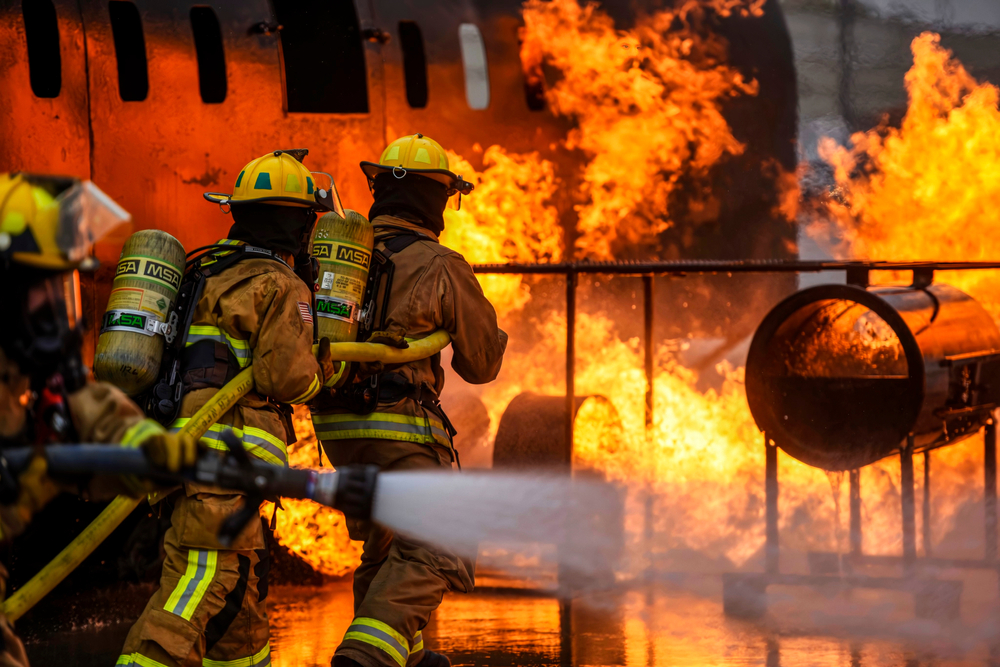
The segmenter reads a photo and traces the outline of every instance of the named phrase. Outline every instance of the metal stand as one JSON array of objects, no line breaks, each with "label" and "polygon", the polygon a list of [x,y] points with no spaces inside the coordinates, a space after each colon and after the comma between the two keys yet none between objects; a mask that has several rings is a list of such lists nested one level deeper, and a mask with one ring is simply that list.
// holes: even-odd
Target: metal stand
[{"label": "metal stand", "polygon": [[779,527],[778,498],[779,494],[778,475],[777,447],[769,442],[765,433],[765,483],[766,517],[765,571],[770,574],[777,574],[779,570]]},{"label": "metal stand", "polygon": [[[832,592],[860,588],[892,590],[910,593],[914,599],[915,612],[918,617],[951,620],[958,618],[963,585],[961,581],[940,580],[916,575],[916,543],[913,462],[913,442],[911,438],[901,451],[902,477],[902,501],[904,554],[902,558],[888,559],[904,563],[905,577],[874,577],[854,574],[847,567],[843,573],[799,575],[781,573],[779,553],[779,495],[777,447],[771,444],[765,433],[765,491],[766,515],[765,571],[761,573],[727,573],[723,575],[723,604],[726,615],[757,619],[767,612],[767,588],[772,585],[813,587]],[[859,471],[850,471],[851,554],[847,557],[851,566],[870,559],[862,554],[860,483]],[[830,558],[815,558],[810,553],[810,562],[827,563]]]},{"label": "metal stand", "polygon": [[861,506],[860,477],[860,470],[854,469],[849,472],[849,498],[850,520],[849,536],[850,542],[850,554],[860,556],[863,549],[863,540]]}]

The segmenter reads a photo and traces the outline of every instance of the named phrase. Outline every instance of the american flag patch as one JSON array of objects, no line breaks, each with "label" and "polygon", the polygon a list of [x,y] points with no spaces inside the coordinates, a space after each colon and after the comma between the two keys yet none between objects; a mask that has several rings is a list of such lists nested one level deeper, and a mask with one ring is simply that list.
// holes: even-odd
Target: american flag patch
[{"label": "american flag patch", "polygon": [[300,315],[304,323],[311,325],[313,324],[313,318],[310,306],[306,303],[302,302],[297,302]]}]

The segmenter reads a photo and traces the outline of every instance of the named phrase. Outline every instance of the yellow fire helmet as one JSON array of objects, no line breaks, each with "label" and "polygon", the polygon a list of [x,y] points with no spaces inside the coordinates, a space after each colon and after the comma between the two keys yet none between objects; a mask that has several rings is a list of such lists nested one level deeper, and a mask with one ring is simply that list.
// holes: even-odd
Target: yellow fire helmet
[{"label": "yellow fire helmet", "polygon": [[446,152],[441,145],[429,137],[419,133],[402,137],[390,143],[383,153],[378,163],[363,161],[360,166],[368,179],[370,189],[374,189],[374,180],[377,175],[390,172],[401,179],[408,173],[418,174],[444,184],[448,189],[449,196],[460,193],[468,196],[473,190],[475,186],[449,170],[449,161]]},{"label": "yellow fire helmet", "polygon": [[131,220],[131,215],[91,182],[65,177],[16,173],[0,173],[0,261],[56,271],[96,268],[98,262],[90,255],[93,244],[113,228]]},{"label": "yellow fire helmet", "polygon": [[208,201],[222,205],[236,206],[249,203],[267,203],[277,205],[311,208],[318,210],[335,211],[343,217],[344,210],[332,176],[322,172],[311,172],[302,163],[309,149],[274,150],[248,163],[238,175],[232,195],[209,192],[203,195]]}]

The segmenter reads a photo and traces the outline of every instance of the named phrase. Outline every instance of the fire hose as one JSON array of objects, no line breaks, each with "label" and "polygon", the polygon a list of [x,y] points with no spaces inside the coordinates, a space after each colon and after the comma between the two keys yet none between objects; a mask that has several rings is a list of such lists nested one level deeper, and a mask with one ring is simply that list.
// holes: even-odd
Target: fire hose
[{"label": "fire hose", "polygon": [[[142,499],[119,495],[76,537],[55,558],[3,603],[3,610],[9,620],[15,621],[58,585],[104,541],[140,503]],[[333,358],[343,361],[381,361],[388,364],[403,364],[426,358],[443,350],[452,340],[447,332],[439,330],[420,340],[408,340],[409,346],[403,349],[372,343],[332,343],[330,347]],[[300,495],[309,486],[306,478],[300,477],[293,485],[284,477],[277,479],[272,468],[293,473],[315,473],[268,466],[264,471],[269,474],[247,475],[248,469],[241,464],[238,476],[225,475],[228,469],[218,469],[211,484],[259,495],[269,488],[244,488],[246,479],[272,481],[268,487],[294,493],[277,493],[289,497],[309,498],[333,506],[335,494],[331,494],[330,485],[336,485],[337,479],[323,475],[313,482],[312,492],[318,496]],[[248,366],[199,409],[181,431],[199,439],[254,386],[252,366]],[[124,468],[107,472],[136,474],[164,482],[197,481],[189,478],[168,479],[145,462],[145,468],[136,467],[146,456],[139,450],[115,449],[102,445],[103,449],[112,451],[122,456],[119,462]],[[231,517],[224,530],[231,529],[230,523],[245,520],[250,510],[245,506],[239,517]],[[70,457],[63,455],[64,473],[69,473]],[[238,448],[245,457],[242,447],[230,447],[232,456]],[[56,455],[55,445],[45,449]],[[49,461],[50,472],[57,472],[52,466],[54,461]],[[96,465],[96,458],[91,456],[90,462]],[[252,463],[257,468],[267,464]],[[79,446],[69,445],[61,447],[74,448]],[[76,461],[85,460],[81,455]],[[102,472],[91,468],[90,472]],[[203,469],[202,475],[210,475]]]}]

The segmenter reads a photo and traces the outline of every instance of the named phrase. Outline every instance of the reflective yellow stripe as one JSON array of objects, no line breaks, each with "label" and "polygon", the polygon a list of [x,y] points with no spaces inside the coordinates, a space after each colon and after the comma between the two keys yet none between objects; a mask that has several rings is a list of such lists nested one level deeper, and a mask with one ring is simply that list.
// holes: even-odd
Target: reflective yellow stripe
[{"label": "reflective yellow stripe", "polygon": [[206,550],[188,549],[188,563],[186,571],[177,584],[164,606],[164,610],[182,617],[189,621],[212,581],[216,570],[218,552],[214,550]]},{"label": "reflective yellow stripe", "polygon": [[318,375],[315,375],[307,391],[299,397],[288,402],[291,404],[299,404],[306,403],[318,394],[323,387]]},{"label": "reflective yellow stripe", "polygon": [[423,650],[424,648],[424,644],[422,634],[422,632],[418,631],[413,640],[413,646],[410,651],[411,655]]},{"label": "reflective yellow stripe", "polygon": [[125,432],[121,440],[121,445],[125,447],[132,448],[138,447],[150,437],[156,434],[164,432],[163,428],[157,421],[150,419],[146,419],[139,422]]},{"label": "reflective yellow stripe", "polygon": [[248,341],[235,338],[217,327],[208,325],[191,325],[188,330],[188,338],[184,346],[188,347],[203,340],[211,339],[227,345],[234,355],[240,367],[245,368],[252,360],[252,351]]},{"label": "reflective yellow stripe", "polygon": [[[227,446],[222,440],[222,436],[227,432],[232,432],[242,443],[247,452],[254,456],[274,465],[285,466],[287,462],[287,446],[284,441],[262,429],[250,426],[246,426],[242,429],[220,424],[213,424],[200,441],[204,446],[222,451],[228,450]],[[179,418],[171,426],[171,431],[176,432],[189,422],[191,418]]]},{"label": "reflective yellow stripe", "polygon": [[408,643],[404,637],[388,625],[376,619],[362,617],[354,619],[343,640],[356,640],[377,647],[391,656],[401,667],[405,667],[409,656]]},{"label": "reflective yellow stripe", "polygon": [[116,667],[120,666],[131,667],[135,666],[146,667],[167,667],[167,665],[137,653],[133,653],[129,655],[121,655],[116,662]]},{"label": "reflective yellow stripe", "polygon": [[251,667],[256,666],[263,667],[270,664],[270,648],[268,642],[262,650],[252,656],[225,661],[217,660],[203,659],[202,663],[203,667]]},{"label": "reflective yellow stripe", "polygon": [[342,414],[313,415],[314,428],[318,437],[322,440],[337,440],[366,438],[385,439],[419,443],[437,443],[447,447],[451,447],[451,440],[442,422],[436,419],[389,413],[376,412],[368,415]]}]

